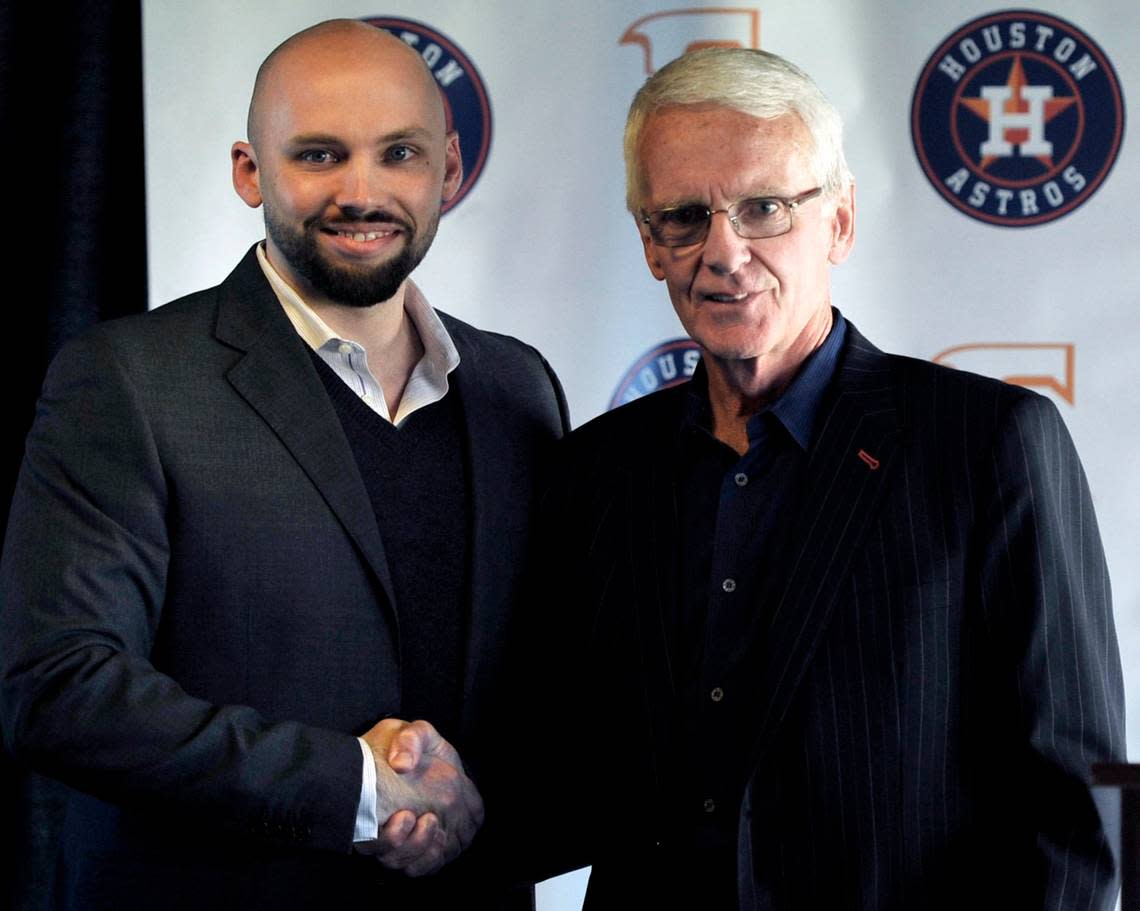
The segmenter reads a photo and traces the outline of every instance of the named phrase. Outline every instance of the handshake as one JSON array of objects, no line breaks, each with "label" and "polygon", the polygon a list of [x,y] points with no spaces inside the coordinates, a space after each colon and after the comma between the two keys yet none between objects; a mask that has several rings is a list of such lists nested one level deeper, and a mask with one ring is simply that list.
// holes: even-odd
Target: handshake
[{"label": "handshake", "polygon": [[434,872],[453,859],[469,845],[484,820],[483,802],[473,782],[467,777],[457,751],[426,721],[407,722],[396,719],[385,719],[361,736],[372,752],[376,771],[376,809],[380,827],[376,841],[357,843],[356,851],[376,856],[384,866],[412,877]]}]

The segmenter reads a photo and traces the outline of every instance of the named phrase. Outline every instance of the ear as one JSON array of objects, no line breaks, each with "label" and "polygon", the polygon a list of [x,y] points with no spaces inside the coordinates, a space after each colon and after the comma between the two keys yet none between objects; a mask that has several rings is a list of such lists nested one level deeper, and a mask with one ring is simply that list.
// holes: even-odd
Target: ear
[{"label": "ear", "polygon": [[451,131],[446,135],[445,144],[445,162],[444,178],[441,197],[442,202],[449,202],[457,193],[462,182],[463,171],[458,132]]},{"label": "ear", "polygon": [[234,143],[231,149],[232,180],[235,191],[248,206],[255,208],[262,204],[259,172],[253,147],[250,143],[238,141]]},{"label": "ear", "polygon": [[659,256],[659,248],[653,242],[646,225],[635,214],[634,218],[643,243],[645,257],[651,273],[657,281],[662,281],[666,277]]},{"label": "ear", "polygon": [[837,202],[832,224],[833,235],[832,244],[829,251],[828,259],[834,265],[839,265],[847,259],[853,247],[855,236],[855,185],[853,180],[848,188],[841,193]]}]

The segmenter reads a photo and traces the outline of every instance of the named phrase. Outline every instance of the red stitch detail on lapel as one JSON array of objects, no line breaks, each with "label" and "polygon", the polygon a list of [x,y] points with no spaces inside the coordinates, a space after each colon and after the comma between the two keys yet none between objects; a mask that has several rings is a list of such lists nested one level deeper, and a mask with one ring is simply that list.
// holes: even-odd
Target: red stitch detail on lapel
[{"label": "red stitch detail on lapel", "polygon": [[857,456],[867,465],[870,470],[875,470],[879,468],[881,464],[879,460],[868,453],[863,449],[859,449]]}]

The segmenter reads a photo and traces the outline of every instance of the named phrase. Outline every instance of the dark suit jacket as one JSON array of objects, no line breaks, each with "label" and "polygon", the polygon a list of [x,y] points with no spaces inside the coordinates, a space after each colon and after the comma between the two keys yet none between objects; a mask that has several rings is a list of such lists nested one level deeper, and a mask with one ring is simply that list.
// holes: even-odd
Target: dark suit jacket
[{"label": "dark suit jacket", "polygon": [[[383,541],[345,436],[304,344],[287,320],[251,251],[223,283],[144,315],[100,326],[59,355],[47,378],[13,504],[3,562],[0,649],[4,737],[17,759],[76,788],[64,833],[63,900],[76,907],[269,907],[310,907],[358,895],[376,900],[380,865],[350,853],[363,759],[355,736],[400,708],[399,634]],[[466,423],[471,498],[470,605],[461,730],[443,732],[460,750],[476,782],[490,755],[480,733],[498,704],[500,667],[543,452],[567,427],[565,402],[554,374],[535,349],[443,316],[463,361],[450,378]],[[388,879],[387,895],[397,898],[401,884]]]},{"label": "dark suit jacket", "polygon": [[[1117,886],[1105,829],[1087,790],[1090,762],[1120,759],[1124,751],[1122,682],[1106,570],[1086,480],[1062,420],[1049,401],[1025,389],[877,351],[851,326],[836,378],[822,406],[786,567],[766,583],[747,640],[720,645],[754,674],[754,692],[724,694],[753,703],[751,777],[737,815],[740,907],[751,909],[1109,908]],[[567,441],[562,473],[550,503],[546,579],[562,564],[571,585],[552,588],[540,617],[567,662],[546,669],[564,682],[555,718],[572,718],[574,768],[564,774],[572,804],[552,839],[569,841],[578,861],[594,862],[587,907],[701,907],[701,871],[686,865],[678,830],[703,811],[668,802],[696,754],[719,744],[679,742],[679,691],[667,648],[678,589],[675,470],[686,389],[679,387],[646,397],[581,427]]]}]

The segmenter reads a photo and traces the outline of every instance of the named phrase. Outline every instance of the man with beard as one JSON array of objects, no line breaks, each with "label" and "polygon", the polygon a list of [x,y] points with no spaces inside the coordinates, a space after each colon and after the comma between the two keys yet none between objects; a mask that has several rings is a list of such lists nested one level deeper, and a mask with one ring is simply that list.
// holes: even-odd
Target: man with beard
[{"label": "man with beard", "polygon": [[456,193],[462,176],[459,148],[431,73],[405,43],[362,23],[337,20],[296,34],[273,52],[259,70],[249,113],[249,140],[232,147],[234,188],[248,205],[264,207],[267,234],[222,284],[141,316],[99,327],[60,354],[47,378],[12,509],[0,587],[0,700],[6,744],[21,761],[72,786],[57,879],[57,905],[74,907],[325,907],[380,898],[442,907],[507,904],[515,899],[471,877],[494,864],[467,862],[429,877],[471,843],[484,814],[479,791],[493,774],[487,729],[497,710],[500,668],[541,455],[568,424],[560,386],[536,350],[436,313],[408,277],[432,244],[442,204]]}]

